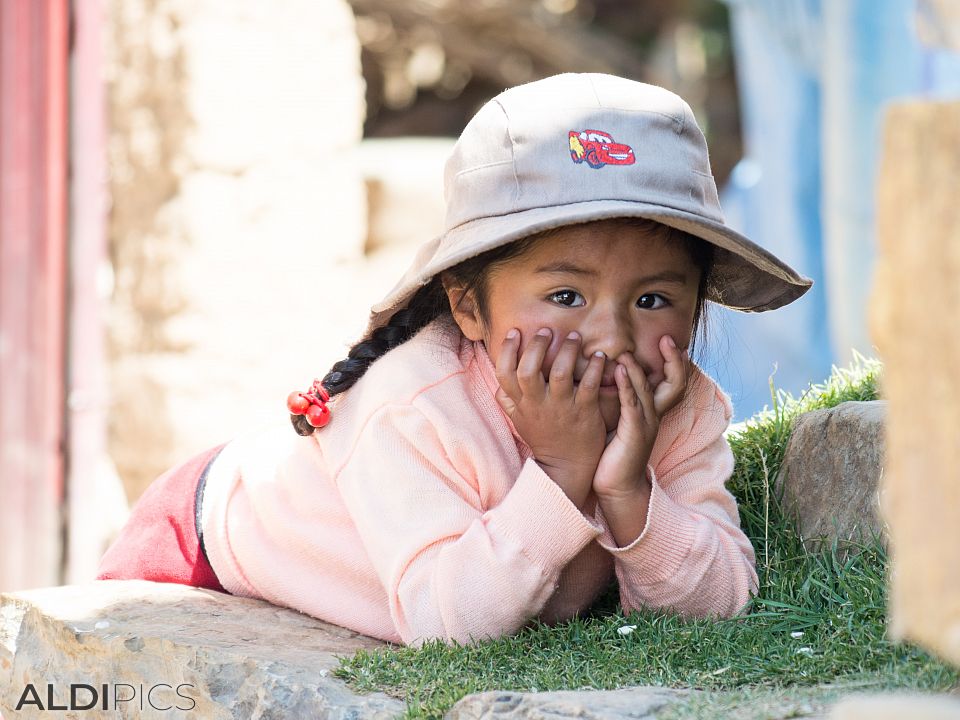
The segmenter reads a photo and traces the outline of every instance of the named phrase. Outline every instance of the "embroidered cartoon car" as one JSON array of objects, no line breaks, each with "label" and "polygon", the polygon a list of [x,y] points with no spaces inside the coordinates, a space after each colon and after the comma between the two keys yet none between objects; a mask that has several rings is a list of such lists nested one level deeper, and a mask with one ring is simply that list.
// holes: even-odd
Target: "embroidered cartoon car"
[{"label": "embroidered cartoon car", "polygon": [[571,158],[576,163],[581,163],[585,160],[591,168],[598,169],[608,164],[615,165],[629,165],[634,164],[635,160],[633,149],[628,145],[616,143],[610,135],[601,131],[589,130],[578,131],[573,130],[569,131],[569,145]]}]

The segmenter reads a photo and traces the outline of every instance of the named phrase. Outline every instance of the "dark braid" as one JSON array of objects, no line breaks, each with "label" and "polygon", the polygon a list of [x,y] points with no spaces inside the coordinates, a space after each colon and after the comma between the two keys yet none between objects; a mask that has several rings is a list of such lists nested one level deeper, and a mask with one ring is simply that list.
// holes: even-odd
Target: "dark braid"
[{"label": "dark braid", "polygon": [[[428,284],[415,293],[406,307],[394,314],[386,325],[377,329],[370,335],[352,346],[346,359],[336,362],[322,380],[322,384],[331,397],[346,391],[360,379],[374,362],[390,350],[404,343],[433,320],[449,310],[449,304],[440,280],[438,276]],[[291,415],[291,422],[298,435],[310,436],[316,428],[310,425],[304,415]]]},{"label": "dark braid", "polygon": [[[323,385],[331,397],[347,390],[357,382],[374,362],[390,350],[404,343],[433,320],[451,311],[449,301],[439,274],[413,295],[407,305],[392,316],[388,323],[354,345],[350,350],[347,358],[336,363],[322,380]],[[466,291],[476,293],[482,313],[485,313],[486,280],[492,269],[509,259],[523,253],[533,242],[532,238],[511,243],[462,262],[444,273],[454,282]],[[309,436],[316,430],[303,415],[291,415],[291,422],[298,435]]]}]

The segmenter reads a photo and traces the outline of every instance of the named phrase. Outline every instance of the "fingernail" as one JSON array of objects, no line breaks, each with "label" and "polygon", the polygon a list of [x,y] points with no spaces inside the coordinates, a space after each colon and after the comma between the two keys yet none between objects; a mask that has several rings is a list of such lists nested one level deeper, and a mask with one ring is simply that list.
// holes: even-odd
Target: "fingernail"
[{"label": "fingernail", "polygon": [[568,334],[567,338],[571,340],[576,340],[580,338],[580,337],[579,333],[575,331],[572,331]]},{"label": "fingernail", "polygon": [[667,342],[670,347],[675,349],[676,348],[676,344],[673,338],[669,336],[667,336]]},{"label": "fingernail", "polygon": [[519,335],[518,330],[514,329],[510,329],[507,333],[506,335],[506,339],[510,340],[514,339]]},{"label": "fingernail", "polygon": [[536,334],[539,336],[547,337],[551,335],[551,332],[549,328],[540,328],[542,329],[538,330]]},{"label": "fingernail", "polygon": [[604,352],[599,350],[594,353],[594,356],[600,358],[604,358],[606,357]]}]

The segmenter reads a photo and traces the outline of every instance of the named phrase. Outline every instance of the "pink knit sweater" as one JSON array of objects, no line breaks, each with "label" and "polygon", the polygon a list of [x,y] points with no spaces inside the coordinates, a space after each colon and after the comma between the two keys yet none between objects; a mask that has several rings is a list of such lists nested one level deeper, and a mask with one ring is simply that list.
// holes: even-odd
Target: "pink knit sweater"
[{"label": "pink knit sweater", "polygon": [[225,448],[209,472],[202,509],[204,540],[211,564],[225,588],[236,595],[258,597],[388,641],[415,645],[430,637],[462,642],[515,632],[534,617],[549,623],[569,618],[588,607],[616,574],[623,608],[668,608],[690,616],[732,616],[746,603],[757,584],[752,547],[740,529],[735,500],[723,485],[733,469],[733,456],[722,434],[732,414],[728,398],[697,368],[686,398],[663,419],[648,471],[653,486],[646,528],[628,547],[617,547],[593,498],[582,513],[538,466],[495,400],[495,371],[482,345],[465,340],[447,324],[438,321],[376,362],[351,391],[335,398],[332,423],[309,439],[297,436],[288,425],[240,437]]}]

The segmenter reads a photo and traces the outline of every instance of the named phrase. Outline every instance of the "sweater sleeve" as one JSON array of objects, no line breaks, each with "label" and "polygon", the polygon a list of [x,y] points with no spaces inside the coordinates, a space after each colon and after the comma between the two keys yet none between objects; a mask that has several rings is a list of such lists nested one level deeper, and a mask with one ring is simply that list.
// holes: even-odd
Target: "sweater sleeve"
[{"label": "sweater sleeve", "polygon": [[739,516],[735,499],[725,486],[733,470],[733,454],[723,434],[733,413],[729,401],[721,391],[714,389],[706,408],[695,417],[689,429],[678,436],[654,468],[647,469],[652,488],[646,526],[638,538],[626,547],[618,547],[598,508],[596,520],[605,529],[598,543],[613,555],[623,611],[644,607],[669,609],[686,616],[733,616],[745,606],[757,588],[754,552],[750,542],[739,526]]},{"label": "sweater sleeve", "polygon": [[391,616],[404,643],[416,645],[429,638],[461,642],[513,633],[537,615],[555,590],[561,570],[602,531],[592,524],[532,460],[526,460],[509,490],[493,507],[485,508],[477,479],[455,466],[437,428],[413,405],[381,407],[369,420],[334,479],[388,597]]}]

